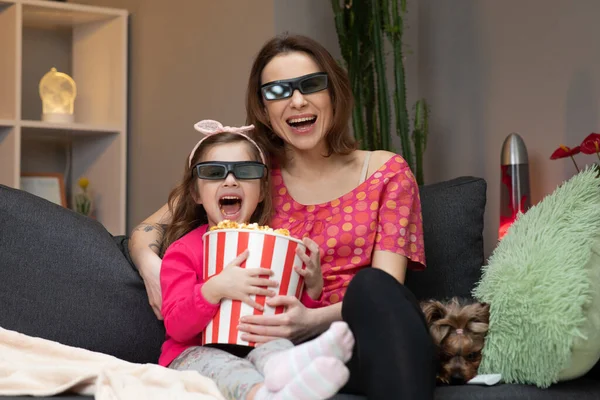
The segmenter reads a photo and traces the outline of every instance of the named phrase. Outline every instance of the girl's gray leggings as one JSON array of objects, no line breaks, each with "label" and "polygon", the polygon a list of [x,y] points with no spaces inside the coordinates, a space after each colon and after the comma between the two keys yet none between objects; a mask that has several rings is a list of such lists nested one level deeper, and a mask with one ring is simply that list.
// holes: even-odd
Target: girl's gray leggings
[{"label": "girl's gray leggings", "polygon": [[170,364],[168,368],[179,370],[196,370],[202,375],[213,379],[221,392],[228,400],[245,400],[248,393],[255,385],[264,381],[264,367],[268,359],[276,353],[294,347],[291,341],[284,339],[276,339],[252,350],[245,358],[241,358],[219,349],[210,347],[196,346],[187,349],[182,353]]}]

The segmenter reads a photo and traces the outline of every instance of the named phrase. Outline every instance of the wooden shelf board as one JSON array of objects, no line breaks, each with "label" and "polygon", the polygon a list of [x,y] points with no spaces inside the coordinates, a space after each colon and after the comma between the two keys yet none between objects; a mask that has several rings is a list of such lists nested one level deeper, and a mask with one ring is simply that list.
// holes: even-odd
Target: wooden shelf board
[{"label": "wooden shelf board", "polygon": [[0,127],[12,127],[16,125],[14,120],[0,119]]},{"label": "wooden shelf board", "polygon": [[103,126],[78,123],[52,123],[43,121],[23,120],[20,123],[21,128],[24,135],[32,134],[47,135],[51,136],[55,135],[62,136],[93,136],[118,134],[121,130],[117,127],[113,126]]},{"label": "wooden shelf board", "polygon": [[128,12],[121,10],[115,10],[101,7],[82,5],[70,3],[55,2],[44,0],[16,0],[23,4],[23,26],[32,28],[49,29],[71,28],[78,25],[91,23],[110,19],[122,16],[126,16]]}]

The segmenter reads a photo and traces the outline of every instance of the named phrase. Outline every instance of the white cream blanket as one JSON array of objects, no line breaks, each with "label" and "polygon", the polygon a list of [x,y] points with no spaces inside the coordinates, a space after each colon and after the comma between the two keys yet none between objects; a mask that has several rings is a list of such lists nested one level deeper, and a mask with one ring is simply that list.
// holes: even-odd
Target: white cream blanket
[{"label": "white cream blanket", "polygon": [[127,400],[134,399],[163,400],[224,400],[213,380],[192,371],[177,371],[152,364],[138,364],[127,362],[111,356],[78,348],[0,328],[0,395],[11,396],[27,395],[40,396],[50,396],[65,392],[74,392],[84,395],[92,395],[99,400]]}]

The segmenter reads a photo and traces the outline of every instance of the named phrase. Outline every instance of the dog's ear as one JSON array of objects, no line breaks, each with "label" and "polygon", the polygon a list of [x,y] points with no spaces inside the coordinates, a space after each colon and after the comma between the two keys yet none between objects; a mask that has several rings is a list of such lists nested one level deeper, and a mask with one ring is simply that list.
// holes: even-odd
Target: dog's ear
[{"label": "dog's ear", "polygon": [[425,316],[426,321],[428,326],[431,326],[433,322],[437,321],[445,317],[447,313],[446,307],[441,302],[434,300],[430,300],[421,302],[420,306]]},{"label": "dog's ear", "polygon": [[431,335],[435,345],[439,347],[450,331],[450,327],[445,323],[444,319],[447,315],[448,311],[445,305],[438,301],[434,300],[430,300],[421,303],[421,309],[422,309]]},{"label": "dog's ear", "polygon": [[486,303],[477,303],[473,305],[473,312],[472,317],[469,323],[469,328],[472,332],[477,333],[484,333],[488,331],[489,323],[489,312],[490,306]]},{"label": "dog's ear", "polygon": [[487,323],[485,324],[489,323],[489,319],[490,305],[486,303],[479,303],[477,304],[476,313],[478,322]]}]

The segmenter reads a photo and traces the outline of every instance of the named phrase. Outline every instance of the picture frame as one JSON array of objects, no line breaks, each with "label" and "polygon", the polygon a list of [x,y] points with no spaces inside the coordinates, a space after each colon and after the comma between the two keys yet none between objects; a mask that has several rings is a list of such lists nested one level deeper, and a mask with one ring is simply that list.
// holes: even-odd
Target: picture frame
[{"label": "picture frame", "polygon": [[66,208],[67,204],[64,177],[62,173],[41,173],[37,172],[27,173],[21,173],[20,186],[22,190],[40,197]]}]

